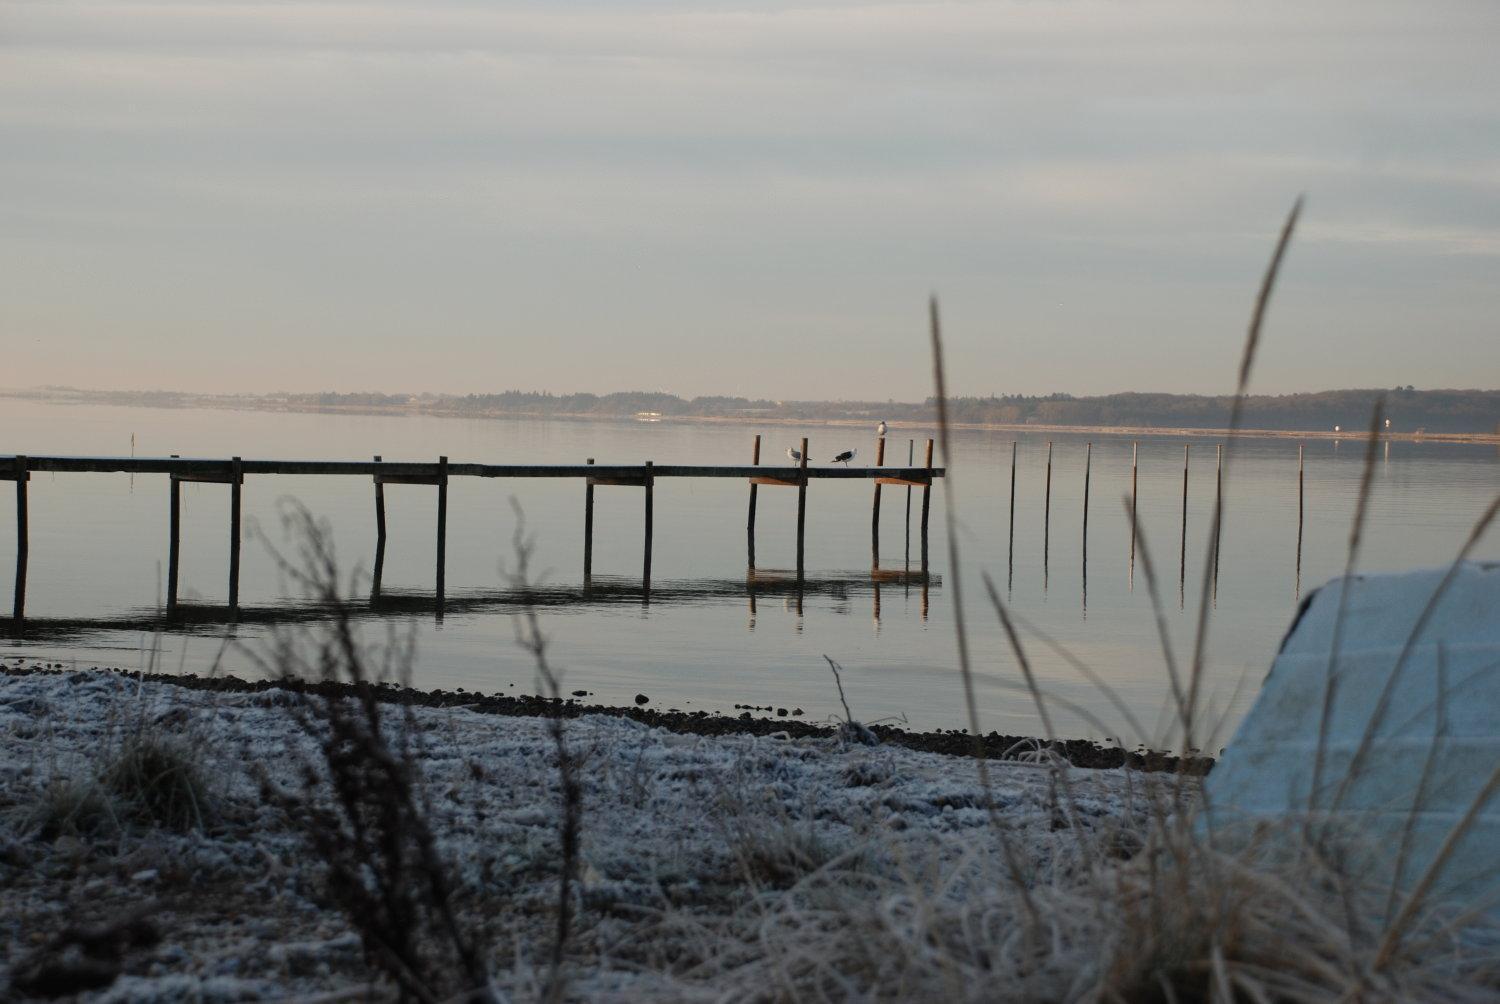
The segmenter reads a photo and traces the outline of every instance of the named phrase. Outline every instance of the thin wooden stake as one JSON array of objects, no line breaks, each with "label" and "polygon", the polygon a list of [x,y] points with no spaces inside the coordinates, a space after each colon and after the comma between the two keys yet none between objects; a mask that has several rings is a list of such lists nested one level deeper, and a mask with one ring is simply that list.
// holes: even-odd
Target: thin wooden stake
[{"label": "thin wooden stake", "polygon": [[[881,509],[882,486],[878,483],[874,486],[872,506],[872,569],[879,569],[879,529]],[[886,440],[882,435],[877,441],[876,467],[883,466]]]},{"label": "thin wooden stake", "polygon": [[652,566],[654,503],[654,476],[651,470],[655,462],[647,460],[645,464],[646,470],[644,478],[644,545],[643,568],[643,599],[649,602],[651,584]]},{"label": "thin wooden stake", "polygon": [[1014,560],[1014,540],[1015,508],[1018,442],[1013,440],[1012,447],[1010,489],[1009,513],[1008,548],[1008,590],[1013,582]]},{"label": "thin wooden stake", "polygon": [[1213,548],[1212,587],[1212,602],[1216,607],[1217,599],[1217,588],[1220,560],[1223,515],[1222,500],[1223,444],[1216,444],[1216,481],[1214,537]]},{"label": "thin wooden stake", "polygon": [[440,456],[438,462],[438,477],[437,488],[438,492],[436,558],[436,616],[441,619],[444,615],[445,603],[446,534],[447,514],[448,468],[448,457]]},{"label": "thin wooden stake", "polygon": [[1184,444],[1184,463],[1181,524],[1179,594],[1180,608],[1185,603],[1185,560],[1188,490],[1189,457],[1190,445]]},{"label": "thin wooden stake", "polygon": [[1305,444],[1299,444],[1298,453],[1298,514],[1296,548],[1296,575],[1295,598],[1300,600],[1300,572],[1301,562],[1305,505],[1304,456]]},{"label": "thin wooden stake", "polygon": [[[386,519],[384,485],[377,474],[374,481],[377,538],[372,579],[371,599],[378,599],[380,595],[386,544]],[[376,455],[372,458],[376,462],[382,462],[382,456]]]},{"label": "thin wooden stake", "polygon": [[1132,485],[1130,510],[1131,518],[1131,530],[1128,581],[1129,589],[1133,592],[1133,574],[1135,562],[1137,535],[1138,511],[1137,507],[1138,493],[1138,442],[1132,442]]},{"label": "thin wooden stake", "polygon": [[1046,468],[1044,504],[1044,590],[1046,586],[1049,570],[1050,546],[1050,490],[1052,471],[1052,463],[1053,445],[1050,440],[1047,445],[1048,449]]},{"label": "thin wooden stake", "polygon": [[229,607],[232,618],[237,619],[239,606],[239,592],[241,537],[241,498],[243,478],[243,460],[237,456],[231,459],[230,547],[229,564]]},{"label": "thin wooden stake", "polygon": [[[923,489],[920,529],[921,570],[924,582],[924,611],[925,613],[926,595],[925,586],[929,565],[929,525],[931,486],[931,479],[929,474],[928,482]],[[930,472],[933,464],[934,439],[929,438],[926,443],[924,466]]]},{"label": "thin wooden stake", "polygon": [[804,575],[804,554],[805,518],[807,483],[806,471],[808,459],[808,440],[805,436],[801,440],[801,454],[799,462],[799,473],[796,550],[796,575],[800,585]]},{"label": "thin wooden stake", "polygon": [[17,541],[15,583],[13,601],[13,627],[19,629],[25,621],[25,604],[29,551],[28,485],[29,479],[28,463],[26,456],[16,456],[14,463],[16,482],[16,499]]},{"label": "thin wooden stake", "polygon": [[[591,585],[594,514],[594,504],[595,486],[586,478],[585,499],[583,571],[584,585],[586,591]],[[596,461],[591,457],[586,459],[586,464],[591,465]]]},{"label": "thin wooden stake", "polygon": [[1085,582],[1087,573],[1089,503],[1091,476],[1091,461],[1092,445],[1090,441],[1087,445],[1086,454],[1085,477],[1083,492],[1082,513],[1082,569]]},{"label": "thin wooden stake", "polygon": [[[749,487],[749,498],[747,520],[747,567],[752,570],[756,567],[756,517],[758,493],[758,485],[752,483]],[[757,434],[754,439],[752,455],[752,464],[756,466],[760,465],[761,434]]]}]

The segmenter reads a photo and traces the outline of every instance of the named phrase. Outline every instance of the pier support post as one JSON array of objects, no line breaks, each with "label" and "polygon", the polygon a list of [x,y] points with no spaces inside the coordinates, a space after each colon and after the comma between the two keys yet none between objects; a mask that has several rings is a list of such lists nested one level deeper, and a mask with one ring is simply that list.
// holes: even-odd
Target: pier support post
[{"label": "pier support post", "polygon": [[804,578],[804,553],[805,517],[807,486],[808,439],[804,436],[801,440],[801,454],[799,465],[798,502],[796,540],[796,573],[799,585]]},{"label": "pier support post", "polygon": [[[882,485],[877,482],[874,486],[872,508],[872,569],[879,569],[879,529],[881,510]],[[884,436],[880,436],[877,441],[876,466],[883,466],[886,441]]]},{"label": "pier support post", "polygon": [[[372,576],[371,600],[380,598],[386,544],[386,519],[384,485],[379,474],[374,476],[374,491],[377,537]],[[373,460],[378,463],[382,461],[381,455],[374,455]]]},{"label": "pier support post", "polygon": [[440,455],[438,463],[437,490],[438,494],[437,507],[436,578],[436,616],[440,619],[444,616],[445,600],[446,529],[447,515],[448,458]]},{"label": "pier support post", "polygon": [[[749,497],[747,519],[747,566],[750,570],[754,570],[756,563],[756,515],[758,495],[758,486],[753,483],[749,486]],[[754,438],[754,442],[752,454],[752,465],[759,466],[760,462],[761,435],[757,434]]]},{"label": "pier support post", "polygon": [[[906,488],[905,510],[904,559],[904,571],[909,572],[910,560],[911,519],[912,499],[912,488],[909,484]],[[914,439],[909,439],[908,468],[914,467]]]},{"label": "pier support post", "polygon": [[654,475],[651,470],[655,462],[647,460],[645,464],[644,489],[644,544],[643,567],[643,598],[649,602],[651,584],[654,510]]},{"label": "pier support post", "polygon": [[13,627],[19,629],[24,623],[26,587],[29,553],[28,487],[29,475],[27,457],[17,456],[14,462],[16,486],[16,516],[17,536],[15,581],[13,603]]},{"label": "pier support post", "polygon": [[928,481],[923,490],[920,526],[920,550],[921,568],[924,584],[924,607],[925,605],[925,586],[929,565],[929,525],[931,490],[931,472],[933,465],[934,440],[930,438],[926,441],[924,465],[928,472]]},{"label": "pier support post", "polygon": [[170,483],[169,518],[169,541],[167,603],[167,617],[174,617],[176,613],[179,577],[180,535],[181,481],[174,475],[169,475]]},{"label": "pier support post", "polygon": [[228,603],[231,617],[237,620],[239,605],[239,590],[241,543],[241,529],[243,466],[242,458],[236,456],[231,459],[231,483],[229,579]]},{"label": "pier support post", "polygon": [[[584,587],[586,591],[591,587],[595,487],[591,479],[586,479],[584,517],[584,537],[583,570]],[[586,464],[592,466],[595,462],[594,457],[586,458]]]}]

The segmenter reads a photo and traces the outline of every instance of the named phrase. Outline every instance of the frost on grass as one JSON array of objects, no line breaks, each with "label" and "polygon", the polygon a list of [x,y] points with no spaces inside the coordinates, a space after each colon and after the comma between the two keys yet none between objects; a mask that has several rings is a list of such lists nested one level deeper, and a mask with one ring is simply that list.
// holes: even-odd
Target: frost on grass
[{"label": "frost on grass", "polygon": [[[1378,972],[1370,945],[1344,931],[1346,906],[1362,893],[1353,877],[1299,863],[1221,854],[1197,840],[1189,823],[1195,780],[1039,764],[991,763],[988,799],[968,759],[819,740],[678,735],[620,718],[590,716],[567,723],[584,804],[575,918],[560,985],[567,999],[1092,999],[1319,999],[1352,990],[1366,999],[1481,999],[1494,992],[1492,953],[1442,914]],[[287,692],[213,693],[98,674],[0,676],[0,847],[2,986],[73,927],[102,927],[135,910],[157,933],[152,942],[120,951],[113,980],[90,992],[96,1000],[248,1000],[375,987],[387,993],[292,820],[262,798],[254,767],[292,787],[296,764],[317,751]],[[535,999],[549,985],[558,893],[560,784],[550,721],[421,708],[386,719],[393,730],[417,730],[409,748],[432,810],[428,822],[451,882],[458,921],[481,953],[498,999]],[[214,811],[201,826],[177,828],[123,815],[118,829],[44,833],[24,811],[58,779],[89,776],[122,715],[142,713],[204,739],[199,766],[213,791]]]},{"label": "frost on grass", "polygon": [[[5,846],[21,849],[0,864],[11,890],[0,913],[8,966],[82,917],[100,921],[150,902],[161,943],[124,960],[114,999],[139,997],[153,978],[164,996],[178,997],[187,977],[204,981],[194,992],[206,998],[227,987],[270,994],[343,985],[366,976],[344,920],[329,906],[320,874],[289,820],[261,798],[254,767],[276,778],[316,751],[281,693],[217,694],[99,674],[0,676],[0,778]],[[584,796],[578,928],[568,964],[570,993],[586,996],[648,981],[661,992],[688,993],[708,945],[692,929],[724,937],[751,911],[826,875],[857,883],[899,881],[904,869],[966,861],[987,826],[973,766],[966,761],[892,748],[842,748],[833,742],[685,736],[597,715],[568,722]],[[545,963],[556,905],[559,793],[556,754],[546,720],[491,717],[460,710],[415,709],[412,716],[390,715],[390,728],[421,730],[411,747],[431,804],[430,825],[450,873],[461,920],[484,948],[501,989],[525,990]],[[63,785],[107,774],[121,720],[165,721],[159,742],[202,737],[194,767],[214,791],[215,812],[200,827],[174,816],[157,825],[122,812],[119,828],[66,830],[38,825],[29,810]],[[1044,772],[1020,765],[1003,772],[996,796],[1040,873],[1067,856],[1068,835],[1054,830],[1051,787]],[[1078,796],[1104,825],[1128,824],[1127,784],[1119,773],[1079,772]],[[122,806],[141,796],[99,784],[91,796]]]}]

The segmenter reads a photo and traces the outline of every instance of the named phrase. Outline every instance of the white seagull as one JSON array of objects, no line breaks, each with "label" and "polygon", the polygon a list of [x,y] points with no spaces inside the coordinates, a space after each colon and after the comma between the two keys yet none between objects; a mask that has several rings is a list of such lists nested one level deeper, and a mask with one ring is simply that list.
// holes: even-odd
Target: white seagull
[{"label": "white seagull", "polygon": [[886,437],[888,429],[887,423],[883,420],[878,424],[877,431],[878,437],[882,438]]},{"label": "white seagull", "polygon": [[833,458],[833,462],[843,463],[847,467],[850,460],[851,460],[857,455],[857,449],[852,449],[840,453]]},{"label": "white seagull", "polygon": [[786,454],[791,461],[791,462],[795,464],[800,462],[802,458],[802,454],[794,448],[790,447],[786,449]]}]

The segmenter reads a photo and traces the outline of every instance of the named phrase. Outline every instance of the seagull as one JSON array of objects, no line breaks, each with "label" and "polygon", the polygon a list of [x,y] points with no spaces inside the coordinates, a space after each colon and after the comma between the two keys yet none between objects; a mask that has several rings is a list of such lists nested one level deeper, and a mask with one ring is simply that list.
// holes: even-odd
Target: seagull
[{"label": "seagull", "polygon": [[878,437],[883,438],[887,435],[888,427],[886,422],[883,420],[878,423],[877,432]]},{"label": "seagull", "polygon": [[857,449],[852,449],[840,453],[833,458],[833,462],[843,463],[847,467],[850,460],[851,460],[857,455]]},{"label": "seagull", "polygon": [[802,454],[794,448],[790,447],[786,449],[786,454],[791,462],[795,464],[800,462],[802,459]]}]

